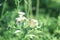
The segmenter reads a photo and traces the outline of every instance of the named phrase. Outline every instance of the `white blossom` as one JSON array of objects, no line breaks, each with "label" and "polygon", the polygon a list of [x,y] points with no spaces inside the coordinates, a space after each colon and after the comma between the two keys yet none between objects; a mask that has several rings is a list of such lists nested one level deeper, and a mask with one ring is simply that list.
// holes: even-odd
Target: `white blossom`
[{"label": "white blossom", "polygon": [[23,16],[21,17],[16,18],[17,24],[27,19],[27,18]]},{"label": "white blossom", "polygon": [[38,21],[34,19],[31,19],[29,24],[31,28],[35,28],[33,27],[38,26]]},{"label": "white blossom", "polygon": [[17,23],[18,22],[21,22],[21,18],[16,18]]},{"label": "white blossom", "polygon": [[38,21],[34,19],[33,18],[33,22],[34,22],[37,27],[38,25]]},{"label": "white blossom", "polygon": [[23,17],[23,15],[19,15],[19,17]]},{"label": "white blossom", "polygon": [[25,15],[25,13],[23,12],[18,12],[19,15]]}]

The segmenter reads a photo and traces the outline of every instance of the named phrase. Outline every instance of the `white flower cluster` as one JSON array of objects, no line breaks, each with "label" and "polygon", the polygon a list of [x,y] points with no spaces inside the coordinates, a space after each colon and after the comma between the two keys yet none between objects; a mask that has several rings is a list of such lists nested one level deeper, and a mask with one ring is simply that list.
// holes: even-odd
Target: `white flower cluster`
[{"label": "white flower cluster", "polygon": [[24,15],[26,14],[23,12],[17,12],[19,13],[19,17],[17,18],[16,19],[17,23],[21,23],[20,22],[25,20],[26,18]]},{"label": "white flower cluster", "polygon": [[35,28],[33,27],[38,26],[38,21],[34,19],[26,18],[24,15],[26,14],[23,12],[18,12],[19,16],[20,17],[16,18],[17,23],[21,23],[20,22],[25,20],[28,21],[29,26],[32,28]]},{"label": "white flower cluster", "polygon": [[31,19],[29,22],[30,27],[33,28],[36,26],[38,26],[38,21],[34,19]]}]

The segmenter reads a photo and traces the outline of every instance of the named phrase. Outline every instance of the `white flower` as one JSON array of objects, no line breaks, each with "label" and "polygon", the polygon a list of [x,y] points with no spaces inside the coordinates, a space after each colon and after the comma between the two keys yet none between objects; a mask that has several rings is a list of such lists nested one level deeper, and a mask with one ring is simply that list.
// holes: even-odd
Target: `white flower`
[{"label": "white flower", "polygon": [[26,17],[22,16],[24,17],[21,17],[22,20],[26,20]]},{"label": "white flower", "polygon": [[36,26],[38,26],[38,21],[34,19],[32,19]]},{"label": "white flower", "polygon": [[21,18],[16,18],[17,23],[20,23],[21,22]]},{"label": "white flower", "polygon": [[19,15],[19,17],[23,17],[23,15]]},{"label": "white flower", "polygon": [[19,23],[27,19],[27,18],[23,16],[24,17],[20,17],[16,18],[17,23]]},{"label": "white flower", "polygon": [[18,33],[22,31],[19,30],[17,30],[13,33]]},{"label": "white flower", "polygon": [[23,12],[18,12],[19,15],[25,15],[25,13]]},{"label": "white flower", "polygon": [[38,21],[34,19],[31,19],[29,23],[30,27],[33,28],[36,26],[38,26]]}]

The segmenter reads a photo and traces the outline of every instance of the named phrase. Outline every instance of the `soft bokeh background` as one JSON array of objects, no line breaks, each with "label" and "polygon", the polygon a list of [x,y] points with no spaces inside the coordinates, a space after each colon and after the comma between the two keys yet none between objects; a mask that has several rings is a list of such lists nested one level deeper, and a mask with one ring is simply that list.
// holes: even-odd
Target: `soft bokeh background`
[{"label": "soft bokeh background", "polygon": [[[60,0],[0,0],[0,40],[60,40]],[[18,12],[25,12],[26,14],[24,15],[28,18],[34,19],[33,18],[38,20],[39,22],[39,29],[38,27],[35,31],[34,27],[32,31],[30,28],[22,29],[24,28],[19,29],[20,25],[18,28],[17,26],[19,25],[16,25],[16,19],[18,16]],[[17,30],[23,30],[20,32],[15,34],[13,33]],[[30,38],[31,35],[36,35],[32,38]],[[25,27],[28,25],[26,24],[24,27]]]}]

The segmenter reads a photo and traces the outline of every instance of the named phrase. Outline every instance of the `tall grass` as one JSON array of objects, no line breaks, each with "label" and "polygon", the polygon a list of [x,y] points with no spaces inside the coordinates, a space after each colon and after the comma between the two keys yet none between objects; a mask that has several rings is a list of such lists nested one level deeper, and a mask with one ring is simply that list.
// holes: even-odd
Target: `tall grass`
[{"label": "tall grass", "polygon": [[6,1],[8,0],[5,0],[3,4],[3,6],[1,14],[1,19],[3,16],[3,14],[5,10],[6,6]]},{"label": "tall grass", "polygon": [[30,18],[34,15],[32,15],[32,0],[24,0],[25,12],[28,14],[26,14],[28,18],[29,16]]},{"label": "tall grass", "polygon": [[40,1],[38,0],[37,0],[36,4],[37,2],[36,7],[36,17],[40,16],[39,15],[39,7]]},{"label": "tall grass", "polygon": [[24,6],[26,14],[26,17],[30,16],[29,15],[28,5],[28,1],[26,0],[24,0]]}]

